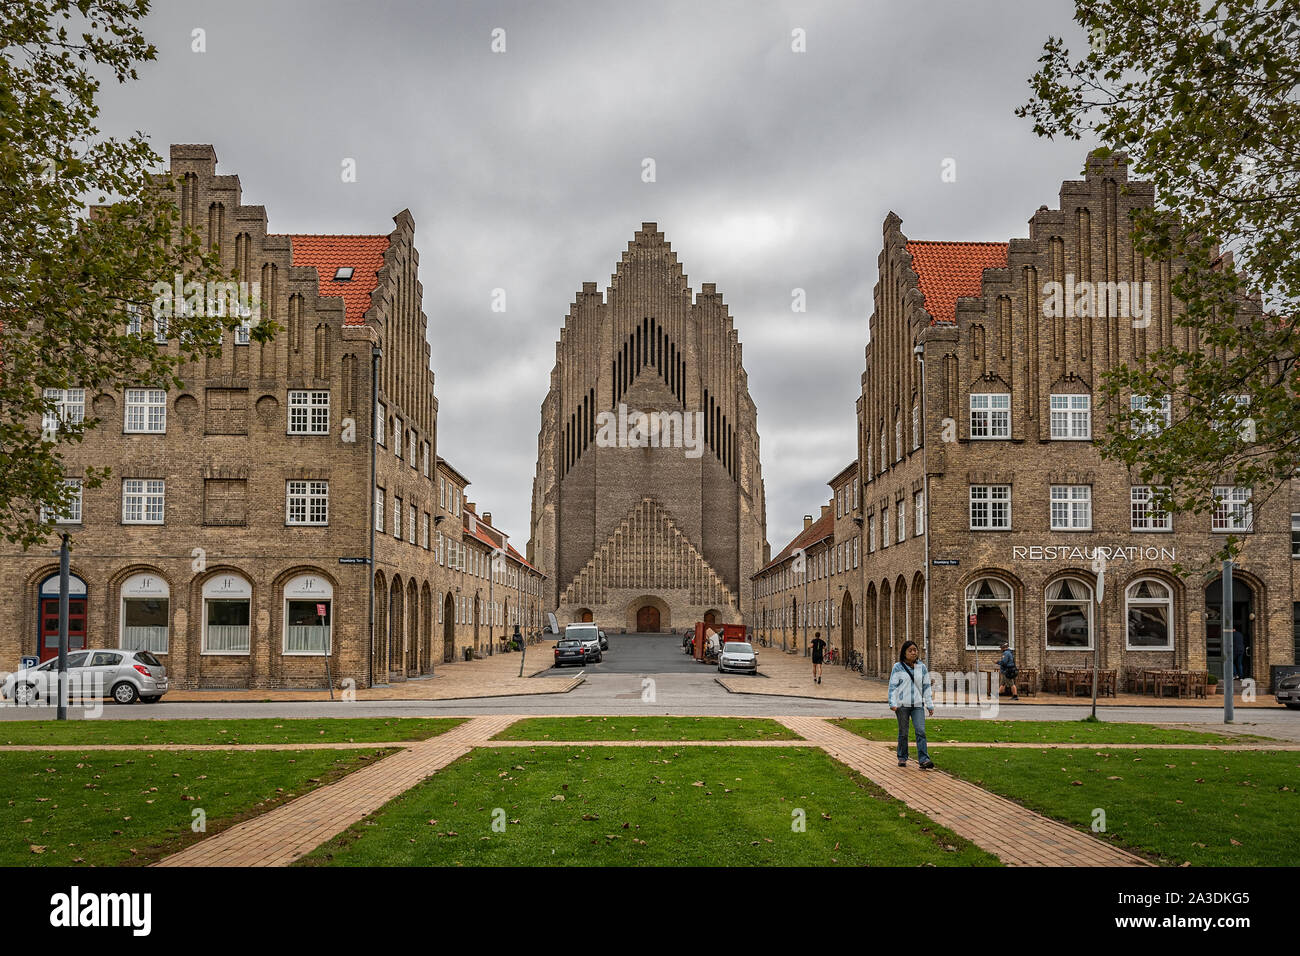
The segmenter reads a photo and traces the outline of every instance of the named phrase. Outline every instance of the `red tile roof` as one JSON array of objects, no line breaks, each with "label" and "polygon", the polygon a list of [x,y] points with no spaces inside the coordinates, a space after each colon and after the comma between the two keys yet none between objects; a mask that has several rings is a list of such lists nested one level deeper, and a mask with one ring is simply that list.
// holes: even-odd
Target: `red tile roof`
[{"label": "red tile roof", "polygon": [[[318,273],[318,293],[322,296],[343,297],[345,304],[345,324],[360,325],[370,305],[370,297],[378,283],[377,273],[382,269],[384,253],[390,243],[387,236],[365,235],[291,235],[293,265],[315,267]],[[352,280],[334,281],[337,268],[350,265],[354,270]]]},{"label": "red tile roof", "polygon": [[926,309],[936,322],[954,322],[956,301],[960,297],[979,295],[981,288],[983,269],[1007,267],[1008,242],[969,242],[907,241],[907,249],[913,258],[913,268],[918,276],[920,289],[925,298]]},{"label": "red tile roof", "polygon": [[756,573],[760,574],[778,565],[792,556],[797,549],[806,549],[813,544],[825,538],[832,536],[834,527],[834,513],[828,509],[826,514],[822,516],[798,535],[774,558]]}]

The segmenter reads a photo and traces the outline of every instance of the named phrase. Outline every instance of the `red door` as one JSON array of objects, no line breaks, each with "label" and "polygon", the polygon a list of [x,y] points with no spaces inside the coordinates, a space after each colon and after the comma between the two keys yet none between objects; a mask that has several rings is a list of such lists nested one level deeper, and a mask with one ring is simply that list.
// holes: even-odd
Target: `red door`
[{"label": "red door", "polygon": [[[39,658],[41,662],[57,657],[59,640],[59,598],[41,598]],[[82,597],[69,598],[69,636],[68,651],[86,648],[86,599]]]},{"label": "red door", "polygon": [[637,631],[641,633],[658,633],[660,629],[660,616],[658,608],[651,606],[645,606],[637,611]]}]

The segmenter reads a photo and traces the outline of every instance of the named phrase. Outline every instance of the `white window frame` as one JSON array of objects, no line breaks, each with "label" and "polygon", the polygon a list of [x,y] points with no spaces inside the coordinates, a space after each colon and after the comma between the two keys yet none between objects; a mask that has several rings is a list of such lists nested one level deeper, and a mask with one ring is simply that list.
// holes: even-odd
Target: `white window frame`
[{"label": "white window frame", "polygon": [[386,512],[385,489],[381,487],[376,487],[374,499],[374,529],[378,532],[382,533],[384,529],[384,524]]},{"label": "white window frame", "polygon": [[395,417],[393,431],[393,448],[396,459],[401,460],[403,456],[403,446],[405,436],[403,422],[400,417]]},{"label": "white window frame", "polygon": [[[1007,640],[1009,648],[1014,651],[1016,646],[1015,595],[1015,589],[1002,579],[989,575],[985,575],[970,582],[963,595],[965,608],[963,616],[963,642],[967,651],[974,651],[976,646],[973,640],[972,629],[967,622],[969,614],[976,613],[976,599],[972,596],[979,584],[986,579],[1008,591],[1006,598],[981,599],[981,603],[988,604],[1006,605],[1006,616],[1008,624],[1008,633]],[[981,648],[989,649],[990,645],[980,645]]]},{"label": "white window frame", "polygon": [[[1095,637],[1094,612],[1095,593],[1091,584],[1081,578],[1068,575],[1051,581],[1043,590],[1044,600],[1044,639],[1046,649],[1050,651],[1092,651]],[[1087,618],[1088,638],[1086,645],[1081,646],[1061,645],[1054,645],[1049,642],[1047,625],[1052,604],[1069,604],[1076,605],[1081,603],[1084,605]],[[1086,590],[1086,599],[1069,601],[1061,599],[1052,599],[1048,596],[1053,587],[1066,580]]]},{"label": "white window frame", "polygon": [[330,392],[326,390],[289,390],[288,396],[287,435],[328,435],[330,431]]},{"label": "white window frame", "polygon": [[61,483],[66,486],[72,486],[76,488],[75,500],[68,502],[67,510],[56,514],[50,509],[42,507],[41,512],[41,522],[51,521],[57,525],[80,525],[83,520],[83,481],[79,478],[64,478]]},{"label": "white window frame", "polygon": [[408,450],[409,464],[412,469],[417,469],[419,465],[417,454],[417,450],[419,446],[419,441],[416,433],[413,429],[408,432],[409,446]]},{"label": "white window frame", "polygon": [[1050,407],[1050,434],[1052,440],[1084,441],[1091,440],[1091,396],[1087,394],[1067,393],[1051,394],[1049,401]]},{"label": "white window frame", "polygon": [[408,543],[414,545],[416,541],[417,521],[418,509],[415,504],[408,502],[408,514],[407,518],[408,532]]},{"label": "white window frame", "polygon": [[1050,528],[1054,531],[1088,531],[1092,529],[1091,485],[1050,485],[1049,510]]},{"label": "white window frame", "polygon": [[393,500],[394,509],[393,512],[393,535],[395,539],[402,540],[402,526],[403,520],[402,501],[401,497],[395,496]]},{"label": "white window frame", "polygon": [[430,550],[431,541],[430,534],[430,513],[424,512],[421,518],[421,547],[426,550]]},{"label": "white window frame", "polygon": [[916,491],[913,497],[914,523],[914,536],[923,536],[925,529],[925,516],[924,491]]},{"label": "white window frame", "polygon": [[1253,531],[1253,488],[1240,486],[1214,486],[1213,493],[1216,504],[1210,528],[1213,533],[1249,533]]},{"label": "white window frame", "polygon": [[[252,583],[239,574],[222,574],[210,579],[204,584],[202,593],[201,646],[201,654],[215,656],[249,656],[251,652],[251,637],[254,620],[252,609],[252,599],[254,595]],[[233,603],[243,602],[248,605],[249,624],[245,625],[246,631],[245,637],[246,645],[240,648],[221,650],[213,650],[209,648],[209,622],[208,605],[212,600]],[[247,593],[229,597],[210,594],[214,588],[215,582],[221,579],[242,581]]]},{"label": "white window frame", "polygon": [[62,425],[83,423],[85,416],[85,388],[45,388],[43,394],[45,401],[53,403],[54,407],[43,414],[42,431],[52,438],[58,431]]},{"label": "white window frame", "polygon": [[993,393],[971,393],[969,397],[970,423],[970,439],[975,440],[1006,440],[1011,438],[1011,423],[1010,394],[1003,392]]},{"label": "white window frame", "polygon": [[906,509],[906,503],[905,499],[899,499],[896,504],[897,512],[897,543],[905,543],[907,536]]},{"label": "white window frame", "polygon": [[[1173,590],[1168,584],[1158,578],[1144,577],[1130,583],[1125,591],[1124,619],[1125,641],[1126,651],[1149,651],[1173,653],[1175,649]],[[1167,646],[1133,645],[1130,640],[1129,619],[1129,610],[1132,605],[1147,606],[1164,606],[1166,610],[1166,620]],[[1143,581],[1150,581],[1162,587],[1166,594],[1166,598],[1133,598],[1133,593]]]},{"label": "white window frame", "polygon": [[920,408],[919,404],[914,404],[912,408],[912,450],[918,450],[921,446],[920,423]]},{"label": "white window frame", "polygon": [[[973,531],[978,530],[1010,530],[1012,517],[1012,486],[1008,484],[995,484],[991,485],[969,485],[969,529]],[[1005,503],[1005,520],[1001,523],[994,523],[995,505]],[[983,503],[985,510],[985,523],[976,523],[976,505]]]},{"label": "white window frame", "polygon": [[1150,503],[1156,489],[1154,486],[1137,485],[1130,487],[1130,530],[1136,532],[1156,532],[1163,533],[1172,532],[1172,513],[1154,511]]},{"label": "white window frame", "polygon": [[290,526],[301,526],[321,527],[329,525],[329,497],[327,480],[313,479],[286,480],[286,502],[285,525]]},{"label": "white window frame", "polygon": [[124,433],[155,434],[166,434],[167,391],[160,389],[136,388],[125,389]]},{"label": "white window frame", "polygon": [[[1145,423],[1131,422],[1131,434],[1135,436],[1140,435],[1157,435],[1170,426],[1172,421],[1171,397],[1168,393],[1160,397],[1160,409],[1163,419],[1163,426],[1158,420]],[[1141,411],[1148,407],[1150,400],[1149,395],[1130,395],[1130,413]]]},{"label": "white window frame", "polygon": [[[122,524],[134,524],[163,525],[165,520],[165,479],[124,478],[122,486]],[[156,504],[156,519],[149,516]],[[139,517],[130,517],[138,510]]]},{"label": "white window frame", "polygon": [[378,445],[383,446],[386,444],[387,434],[387,418],[385,405],[381,402],[377,402],[375,408],[375,438]]}]

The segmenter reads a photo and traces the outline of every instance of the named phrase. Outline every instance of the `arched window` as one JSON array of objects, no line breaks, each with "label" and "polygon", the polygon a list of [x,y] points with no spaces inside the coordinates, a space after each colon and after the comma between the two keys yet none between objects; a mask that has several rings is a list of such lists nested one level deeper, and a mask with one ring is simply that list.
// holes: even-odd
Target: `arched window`
[{"label": "arched window", "polygon": [[1127,650],[1174,650],[1173,639],[1173,602],[1171,589],[1160,581],[1148,578],[1134,581],[1126,590]]},{"label": "arched window", "polygon": [[252,590],[251,584],[238,574],[228,573],[213,576],[203,585],[204,618],[202,652],[208,654],[248,654],[250,649],[250,614]]},{"label": "arched window", "polygon": [[330,639],[332,628],[332,586],[329,581],[317,574],[303,574],[287,582],[284,588],[285,607],[283,653],[291,655],[327,655],[330,651]]},{"label": "arched window", "polygon": [[121,619],[120,648],[126,650],[139,650],[162,654],[168,653],[169,637],[169,587],[166,581],[157,574],[145,572],[133,575],[123,582],[121,590]]},{"label": "arched window", "polygon": [[[981,578],[971,583],[966,590],[966,610],[968,617],[966,632],[966,647],[971,650],[976,647],[997,649],[1005,641],[1014,649],[1013,598],[1010,586],[995,578]],[[973,627],[969,624],[969,615],[975,615],[975,623]]]},{"label": "arched window", "polygon": [[1092,613],[1093,589],[1087,582],[1074,578],[1063,578],[1049,585],[1046,592],[1046,645],[1049,650],[1083,650],[1092,648]]}]

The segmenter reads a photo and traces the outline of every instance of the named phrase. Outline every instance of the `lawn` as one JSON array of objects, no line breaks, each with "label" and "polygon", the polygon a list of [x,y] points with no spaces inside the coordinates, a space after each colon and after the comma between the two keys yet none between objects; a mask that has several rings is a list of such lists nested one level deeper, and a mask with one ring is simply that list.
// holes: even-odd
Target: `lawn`
[{"label": "lawn", "polygon": [[562,741],[627,740],[673,741],[680,740],[800,740],[799,735],[775,720],[710,717],[574,717],[521,719],[498,734],[494,739],[511,740],[558,740]]},{"label": "lawn", "polygon": [[425,739],[445,732],[464,721],[456,718],[324,718],[320,719],[105,719],[62,721],[49,720],[0,722],[0,744],[21,745],[237,744],[393,742]]},{"label": "lawn", "polygon": [[[152,862],[197,840],[370,764],[387,752],[380,750],[314,750],[289,753],[278,751],[143,752],[103,751],[76,753],[7,752],[0,755],[0,772],[12,796],[0,803],[0,866],[137,865]],[[196,808],[206,813],[206,834],[192,831]]]},{"label": "lawn", "polygon": [[[1200,744],[1229,744],[1268,738],[1201,732],[1139,724],[1084,720],[1050,721],[963,719],[926,719],[926,734],[931,746],[945,742],[1069,743]],[[870,740],[896,741],[898,732],[896,719],[845,719],[831,721],[843,728]]]},{"label": "lawn", "polygon": [[995,858],[915,812],[816,748],[639,748],[604,746],[481,749],[468,754],[305,857],[300,865],[701,866],[837,865],[842,866],[999,865]]},{"label": "lawn", "polygon": [[997,750],[970,748],[943,751],[940,768],[1090,833],[1096,810],[1104,810],[1106,831],[1096,835],[1141,852],[1166,865],[1227,866],[1294,866],[1300,857],[1300,833],[1294,823],[1300,816],[1300,753],[1131,750]]}]

